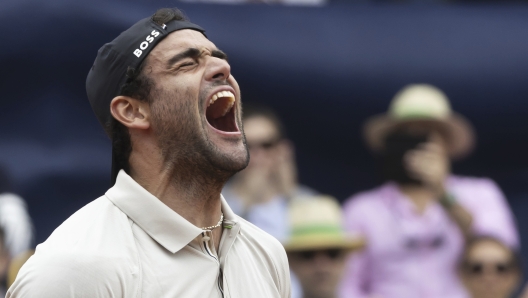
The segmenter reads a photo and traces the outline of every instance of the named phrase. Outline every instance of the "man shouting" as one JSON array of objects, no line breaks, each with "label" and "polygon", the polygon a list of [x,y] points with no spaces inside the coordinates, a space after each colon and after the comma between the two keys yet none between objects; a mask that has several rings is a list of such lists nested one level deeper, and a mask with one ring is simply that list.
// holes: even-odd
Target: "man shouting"
[{"label": "man shouting", "polygon": [[239,86],[231,74],[226,55],[207,39],[202,28],[190,22],[176,9],[160,9],[150,18],[143,19],[100,49],[86,82],[89,101],[97,117],[113,141],[113,178],[115,185],[104,195],[84,207],[59,226],[47,240],[38,246],[35,254],[22,268],[7,297],[37,297],[41,298],[78,297],[249,297],[255,298],[290,297],[289,273],[286,255],[280,243],[233,213],[220,194],[225,182],[233,175],[247,166],[249,158],[241,123],[241,102]]}]

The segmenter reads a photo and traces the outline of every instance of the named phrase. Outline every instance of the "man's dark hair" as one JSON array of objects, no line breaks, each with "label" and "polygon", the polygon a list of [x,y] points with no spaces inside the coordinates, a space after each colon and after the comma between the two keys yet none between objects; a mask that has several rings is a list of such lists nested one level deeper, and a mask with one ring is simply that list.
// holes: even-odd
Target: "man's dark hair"
[{"label": "man's dark hair", "polygon": [[[129,157],[132,150],[132,146],[128,129],[112,116],[110,122],[106,124],[106,131],[111,137],[113,149],[113,158],[115,163],[122,169],[129,173]],[[145,73],[144,68],[146,59],[136,68],[129,68],[126,73],[127,78],[125,82],[121,87],[119,95],[127,96],[150,103],[150,96],[152,87],[154,83],[150,77]],[[176,8],[162,8],[154,13],[151,19],[160,26],[171,21],[183,21],[187,19],[181,11]]]},{"label": "man's dark hair", "polygon": [[279,139],[286,138],[286,133],[282,122],[274,110],[267,106],[255,103],[244,103],[243,108],[243,119],[245,120],[251,118],[257,117],[261,117],[265,118],[269,120],[273,123],[277,130]]}]

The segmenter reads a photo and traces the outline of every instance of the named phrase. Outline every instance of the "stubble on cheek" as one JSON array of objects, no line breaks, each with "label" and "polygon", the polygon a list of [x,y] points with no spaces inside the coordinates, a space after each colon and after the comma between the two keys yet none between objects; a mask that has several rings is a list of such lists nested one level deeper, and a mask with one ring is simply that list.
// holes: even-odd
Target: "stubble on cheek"
[{"label": "stubble on cheek", "polygon": [[188,89],[185,90],[170,92],[163,90],[155,90],[156,96],[151,106],[152,123],[152,127],[157,137],[158,145],[163,155],[166,162],[173,160],[175,156],[170,156],[185,150],[186,144],[192,141],[194,131],[193,126],[194,118],[193,106]]}]

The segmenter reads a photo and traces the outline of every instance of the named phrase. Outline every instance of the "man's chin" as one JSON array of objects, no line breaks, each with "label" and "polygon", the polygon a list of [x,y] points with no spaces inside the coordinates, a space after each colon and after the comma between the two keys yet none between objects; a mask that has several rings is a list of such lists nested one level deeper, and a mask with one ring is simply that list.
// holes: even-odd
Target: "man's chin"
[{"label": "man's chin", "polygon": [[243,170],[248,166],[249,162],[249,155],[246,155],[248,156],[244,158],[238,162],[235,171],[238,172]]},{"label": "man's chin", "polygon": [[249,154],[245,146],[240,148],[232,149],[227,152],[217,152],[210,157],[210,163],[216,170],[220,172],[224,172],[231,176],[242,170],[246,168],[249,162]]},{"label": "man's chin", "polygon": [[246,150],[246,152],[241,153],[234,155],[236,154],[230,154],[223,159],[222,160],[221,164],[219,164],[219,168],[222,168],[227,171],[233,172],[233,174],[234,174],[244,169],[248,166],[249,162],[249,155]]}]

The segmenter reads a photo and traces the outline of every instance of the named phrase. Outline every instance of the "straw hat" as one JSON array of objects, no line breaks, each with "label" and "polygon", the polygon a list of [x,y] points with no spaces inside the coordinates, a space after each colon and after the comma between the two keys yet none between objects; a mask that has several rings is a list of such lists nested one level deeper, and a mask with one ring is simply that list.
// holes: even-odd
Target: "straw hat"
[{"label": "straw hat", "polygon": [[447,139],[448,153],[451,158],[458,158],[462,157],[470,152],[474,145],[475,139],[473,130],[471,124],[462,116],[452,111],[449,101],[445,94],[440,90],[433,86],[425,84],[416,84],[407,86],[397,93],[391,102],[388,113],[379,115],[372,117],[366,122],[363,132],[368,146],[375,151],[382,151],[386,135],[396,128],[409,123],[428,123],[439,128],[445,133]]},{"label": "straw hat", "polygon": [[335,248],[350,250],[361,248],[364,244],[363,240],[346,234],[342,224],[342,214],[340,206],[334,198],[327,196],[316,196],[307,198],[299,198],[292,200],[289,211],[291,232],[288,241],[284,244],[286,251],[296,251],[320,249]]}]

